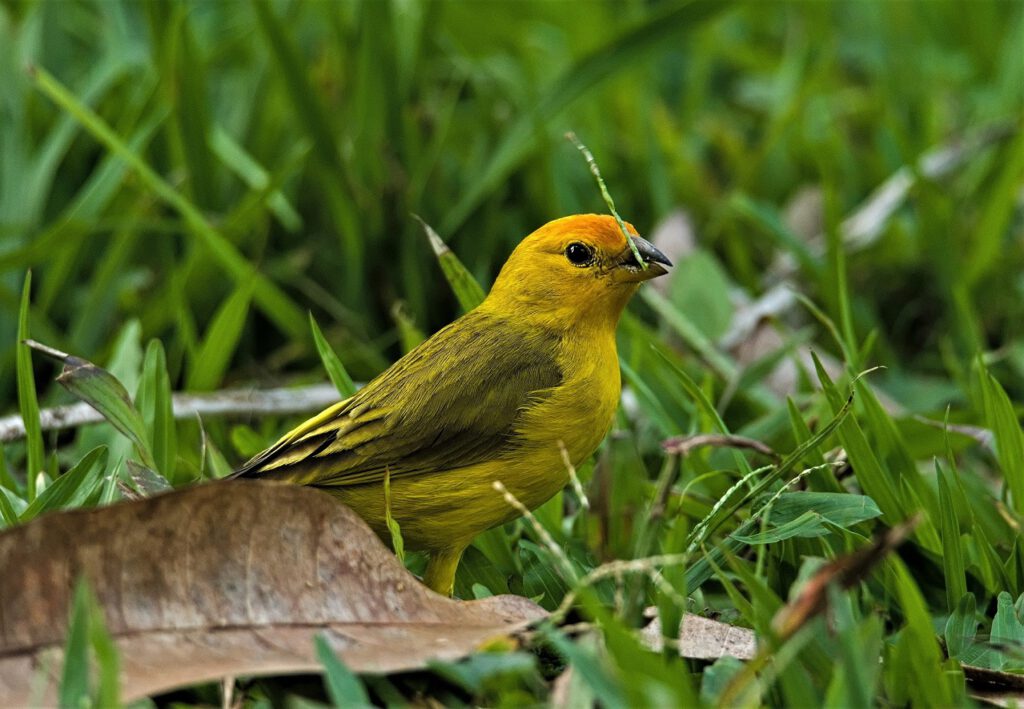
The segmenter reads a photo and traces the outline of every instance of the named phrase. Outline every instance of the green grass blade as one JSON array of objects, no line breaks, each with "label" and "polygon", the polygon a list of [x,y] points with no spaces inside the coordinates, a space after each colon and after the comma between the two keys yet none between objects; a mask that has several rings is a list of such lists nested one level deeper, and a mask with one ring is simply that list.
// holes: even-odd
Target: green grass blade
[{"label": "green grass blade", "polygon": [[[949,706],[953,704],[942,670],[942,658],[926,603],[910,572],[901,560],[891,557],[888,561],[900,606],[906,624],[902,630],[894,652],[901,655],[907,673],[903,675],[903,682],[908,677],[930,677],[940,679],[934,682],[917,682],[906,688],[909,692],[909,700],[922,706]],[[890,675],[894,680],[902,673],[890,671]]]},{"label": "green grass blade", "polygon": [[8,495],[11,494],[6,488],[0,487],[0,516],[3,522],[3,527],[15,526],[18,522],[18,514],[13,505]]},{"label": "green grass blade", "polygon": [[[724,498],[687,539],[691,548],[701,545],[748,500],[753,499],[767,490],[769,486],[793,470],[809,451],[816,449],[847,419],[853,404],[853,393],[828,423],[809,440],[800,445],[777,466],[762,477],[758,484],[744,495],[736,495],[734,499]],[[741,542],[729,536],[719,547],[714,549],[687,569],[686,588],[693,592],[711,577],[712,571],[711,563],[722,564],[725,558],[724,551],[734,551],[743,546]],[[752,532],[755,527],[754,520],[748,519],[735,530],[734,534],[746,535]]]},{"label": "green grass blade", "polygon": [[420,223],[449,285],[458,300],[463,312],[467,312],[478,306],[485,298],[484,290],[461,261],[444,242],[433,228],[416,215],[413,215]]},{"label": "green grass blade", "polygon": [[310,326],[313,336],[315,345],[324,367],[331,381],[343,399],[349,398],[356,392],[356,388],[346,369],[338,356],[326,340],[311,312],[309,318]]},{"label": "green grass blade", "polygon": [[565,136],[583,156],[591,173],[595,180],[604,201],[609,211],[614,218],[636,262],[640,264],[642,270],[646,270],[648,266],[647,261],[640,255],[637,245],[633,240],[625,223],[616,208],[612,197],[602,176],[596,160],[591,152],[575,133],[570,131]]},{"label": "green grass blade", "polygon": [[[843,447],[846,451],[861,488],[873,499],[877,502],[889,524],[895,524],[906,517],[906,512],[894,483],[882,465],[857,420],[849,418],[837,432]],[[817,356],[812,355],[819,380],[830,401],[833,411],[842,405],[839,393]]]},{"label": "green grass blade", "polygon": [[[244,147],[236,142],[226,130],[218,125],[214,125],[208,139],[210,146],[216,156],[233,172],[245,182],[247,186],[256,191],[262,191],[271,186],[271,175],[246,151]],[[269,195],[267,203],[271,211],[286,230],[295,233],[300,231],[303,225],[301,216],[280,190],[274,189]]]},{"label": "green grass blade", "polygon": [[936,461],[936,474],[939,492],[939,505],[940,517],[937,521],[942,543],[942,560],[945,582],[947,609],[951,614],[955,611],[960,600],[967,592],[967,584],[960,528],[953,502],[952,494],[945,474]]},{"label": "green grass blade", "polygon": [[30,337],[29,326],[29,306],[31,294],[31,272],[27,272],[23,287],[18,319],[18,337],[16,361],[18,398],[20,412],[25,425],[26,437],[26,496],[30,502],[36,498],[37,476],[44,468],[44,448],[39,416],[40,416],[31,357],[31,350],[24,342]]},{"label": "green grass blade", "polygon": [[665,323],[671,327],[683,340],[699,354],[709,366],[725,380],[734,380],[738,375],[738,370],[730,358],[720,352],[717,348],[685,314],[681,312],[669,301],[662,295],[650,288],[644,288],[641,292],[641,298],[654,309]]},{"label": "green grass blade", "polygon": [[154,338],[147,346],[141,379],[135,403],[137,410],[141,413],[158,471],[167,479],[174,480],[174,471],[177,452],[176,430],[173,413],[172,390],[168,373],[166,357],[162,343]]},{"label": "green grass blade", "polygon": [[405,564],[405,557],[404,542],[399,522],[392,516],[391,507],[390,471],[386,471],[384,481],[385,514],[386,520],[386,525],[388,529],[393,549],[400,563]]},{"label": "green grass blade", "polygon": [[19,521],[24,523],[47,511],[69,507],[81,507],[102,481],[107,459],[107,447],[100,446],[87,453],[78,463],[65,473],[61,475],[33,500],[20,516]]},{"label": "green grass blade", "polygon": [[174,114],[181,143],[181,153],[188,171],[188,188],[193,203],[209,208],[216,196],[214,163],[206,138],[210,128],[210,119],[207,100],[206,72],[202,60],[205,47],[198,43],[192,30],[189,13],[184,10],[184,6],[178,6],[178,16],[173,20],[178,41],[174,42],[175,61],[166,68],[172,72],[177,85],[174,97],[176,104]]},{"label": "green grass blade", "polygon": [[133,168],[147,187],[180,214],[190,229],[209,251],[211,255],[239,285],[251,284],[254,289],[254,300],[281,331],[297,338],[302,336],[302,312],[282,290],[265,276],[254,270],[251,265],[224,236],[213,227],[197,207],[163,179],[107,125],[103,119],[82,103],[65,87],[44,69],[36,67],[32,72],[33,80],[42,93],[72,115],[99,141]]},{"label": "green grass blade", "polygon": [[1017,207],[1021,176],[1024,172],[1024,132],[1018,127],[1017,138],[1001,152],[1001,169],[994,184],[986,192],[987,200],[982,209],[981,215],[974,230],[974,238],[970,248],[965,251],[966,262],[960,273],[966,285],[972,286],[997,263],[1004,247],[1007,227]]},{"label": "green grass blade", "polygon": [[342,261],[347,283],[357,284],[361,277],[360,267],[363,261],[364,246],[361,240],[361,224],[354,207],[355,201],[348,186],[354,183],[347,163],[343,158],[332,127],[334,120],[317,97],[319,93],[312,84],[303,59],[298,48],[285,32],[285,25],[275,14],[267,0],[258,0],[252,5],[259,29],[265,37],[275,64],[283,74],[283,85],[295,115],[316,145],[314,156],[322,165],[317,178],[323,190],[323,198],[340,234],[346,254]]},{"label": "green grass blade", "polygon": [[324,667],[324,682],[328,695],[336,707],[368,708],[373,707],[364,687],[356,675],[351,672],[337,656],[325,638],[321,635],[316,635],[315,644],[317,658]]},{"label": "green grass blade", "polygon": [[527,157],[534,146],[538,136],[537,125],[543,125],[594,86],[665,46],[679,43],[683,35],[729,7],[729,2],[702,0],[685,0],[667,6],[665,10],[655,13],[639,25],[622,33],[606,44],[596,47],[586,56],[570,66],[541,93],[532,110],[524,113],[504,134],[504,139],[493,151],[490,160],[479,175],[473,179],[459,201],[448,211],[443,227],[443,233],[453,234],[495,188],[508,178],[509,174]]},{"label": "green grass blade", "polygon": [[[62,707],[111,707],[120,706],[119,656],[113,640],[106,628],[103,612],[84,577],[79,578],[75,586],[64,652],[64,662],[58,692],[58,705]],[[95,658],[98,675],[96,683],[92,682],[93,666],[91,656]]]},{"label": "green grass blade", "polygon": [[980,373],[984,407],[987,421],[995,437],[998,460],[1012,498],[1012,508],[1020,515],[1024,515],[1024,437],[1012,403],[1000,383],[985,370],[981,364]]},{"label": "green grass blade", "polygon": [[62,707],[86,707],[91,705],[89,653],[90,595],[86,582],[80,578],[75,587],[64,653],[64,661],[58,693],[58,705]]},{"label": "green grass blade", "polygon": [[186,387],[193,391],[202,391],[211,390],[219,385],[238,346],[249,311],[249,306],[254,294],[254,280],[237,287],[234,291],[222,304],[215,314],[200,345],[197,355],[192,360]]}]

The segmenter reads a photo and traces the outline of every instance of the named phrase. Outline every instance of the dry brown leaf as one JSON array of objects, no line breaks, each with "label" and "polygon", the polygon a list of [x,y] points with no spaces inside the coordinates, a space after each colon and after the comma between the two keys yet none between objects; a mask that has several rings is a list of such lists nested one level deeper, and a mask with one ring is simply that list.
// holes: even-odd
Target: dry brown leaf
[{"label": "dry brown leaf", "polygon": [[[756,655],[756,637],[751,629],[734,626],[708,618],[688,613],[684,615],[679,638],[679,655],[685,658],[707,660],[716,660],[724,656],[731,656],[741,660],[750,660]],[[654,650],[659,651],[663,648],[664,639],[659,618],[655,617],[653,621],[643,628],[641,635],[644,644]]]},{"label": "dry brown leaf", "polygon": [[966,664],[961,665],[966,680],[970,696],[981,704],[1005,707],[1017,707],[1024,706],[1024,675],[985,668]]},{"label": "dry brown leaf", "polygon": [[422,586],[351,510],[315,489],[250,481],[232,481],[206,485],[104,508],[55,513],[0,534],[0,690],[0,706],[25,705],[42,666],[47,686],[43,701],[53,703],[75,579],[84,574],[105,612],[107,625],[120,650],[122,697],[127,700],[228,675],[255,675],[320,671],[313,647],[313,636],[322,631],[347,665],[355,672],[391,672],[422,668],[428,660],[461,658],[496,636],[508,635],[546,614],[528,599],[508,595],[463,603],[442,597]]}]

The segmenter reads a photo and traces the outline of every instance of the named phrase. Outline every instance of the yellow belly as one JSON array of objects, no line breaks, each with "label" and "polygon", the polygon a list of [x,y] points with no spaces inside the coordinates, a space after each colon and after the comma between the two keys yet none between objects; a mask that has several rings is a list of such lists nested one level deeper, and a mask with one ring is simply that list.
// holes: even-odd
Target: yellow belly
[{"label": "yellow belly", "polygon": [[[520,514],[493,486],[499,480],[526,508],[533,509],[547,501],[567,484],[568,476],[561,450],[564,445],[573,464],[578,466],[593,453],[609,429],[617,407],[620,388],[618,364],[613,341],[604,347],[581,349],[578,356],[566,355],[571,376],[540,403],[525,411],[518,432],[524,444],[504,458],[452,470],[420,474],[391,480],[391,514],[400,524],[404,543],[408,549],[431,551],[466,546],[478,533],[517,518]],[[371,485],[325,488],[364,518],[384,541],[390,540],[386,525],[383,485]]]},{"label": "yellow belly", "polygon": [[[465,546],[480,532],[515,519],[520,513],[506,501],[501,493],[494,489],[494,481],[501,481],[516,498],[529,508],[537,507],[556,493],[567,483],[567,473],[561,461],[545,455],[530,455],[514,461],[489,462],[455,470],[428,473],[391,481],[391,514],[400,524],[405,545],[408,549],[429,551]],[[327,489],[364,518],[382,539],[389,541],[389,533],[386,527],[383,487],[378,485],[332,488]]]}]

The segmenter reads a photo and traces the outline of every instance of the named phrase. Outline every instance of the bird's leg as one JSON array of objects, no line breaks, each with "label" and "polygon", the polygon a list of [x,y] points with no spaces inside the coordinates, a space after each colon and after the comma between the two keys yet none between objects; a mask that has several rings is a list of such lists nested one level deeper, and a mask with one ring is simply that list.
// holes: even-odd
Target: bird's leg
[{"label": "bird's leg", "polygon": [[462,545],[454,548],[450,548],[431,552],[423,579],[424,584],[437,593],[450,597],[453,592],[455,573],[466,545]]}]

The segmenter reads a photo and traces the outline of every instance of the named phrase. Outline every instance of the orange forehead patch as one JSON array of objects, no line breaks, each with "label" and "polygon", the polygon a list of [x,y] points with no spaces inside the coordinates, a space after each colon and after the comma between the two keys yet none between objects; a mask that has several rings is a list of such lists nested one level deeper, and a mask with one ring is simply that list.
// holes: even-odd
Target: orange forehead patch
[{"label": "orange forehead patch", "polygon": [[[551,221],[526,238],[531,241],[542,242],[556,246],[568,238],[578,238],[586,241],[598,248],[616,252],[626,246],[624,237],[616,220],[611,215],[585,214],[570,216]],[[630,234],[640,236],[633,225],[625,222]]]}]

